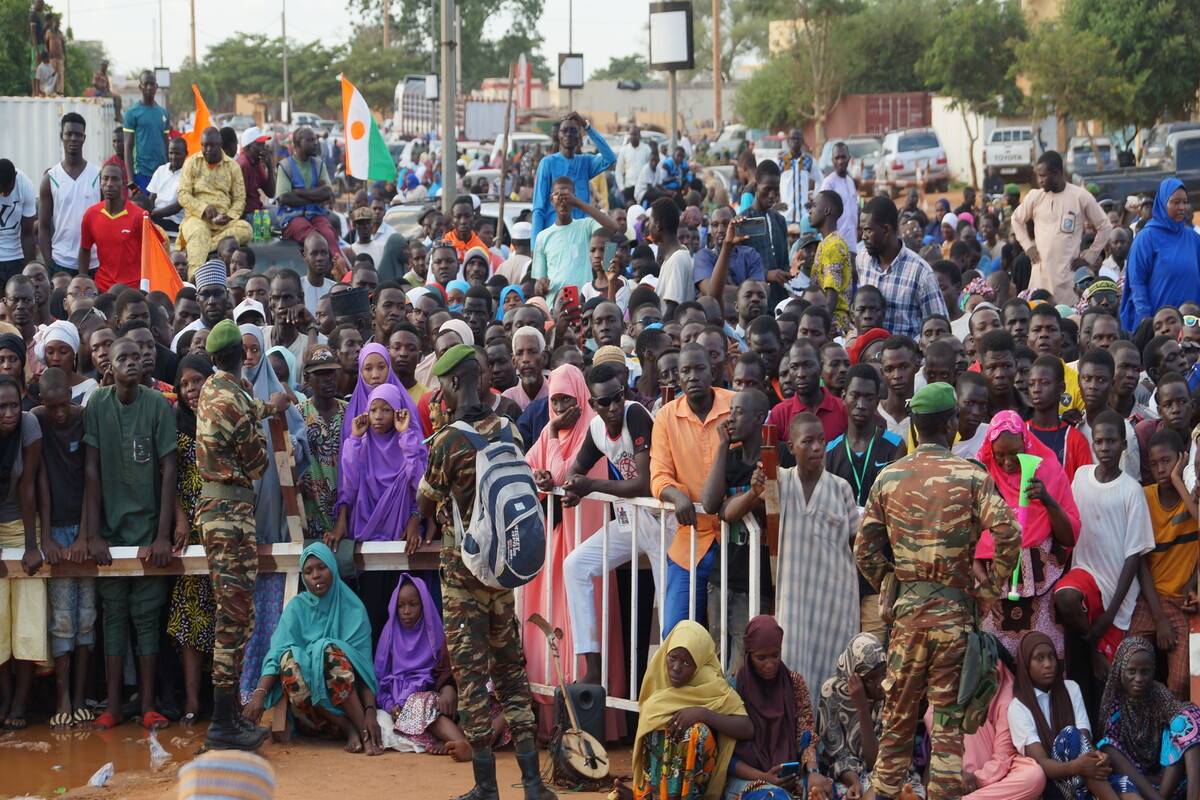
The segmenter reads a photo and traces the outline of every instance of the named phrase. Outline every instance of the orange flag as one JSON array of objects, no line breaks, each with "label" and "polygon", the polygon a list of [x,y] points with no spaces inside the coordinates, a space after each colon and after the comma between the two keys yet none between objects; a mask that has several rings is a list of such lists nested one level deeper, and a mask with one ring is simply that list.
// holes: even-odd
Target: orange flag
[{"label": "orange flag", "polygon": [[193,83],[192,90],[194,95],[195,109],[194,123],[192,131],[181,135],[187,144],[187,152],[189,156],[200,151],[200,136],[205,129],[211,126],[211,115],[197,85]]},{"label": "orange flag", "polygon": [[175,267],[172,263],[163,237],[158,228],[145,215],[142,222],[141,251],[141,271],[140,288],[143,292],[162,291],[174,301],[178,292],[183,287],[182,281]]}]

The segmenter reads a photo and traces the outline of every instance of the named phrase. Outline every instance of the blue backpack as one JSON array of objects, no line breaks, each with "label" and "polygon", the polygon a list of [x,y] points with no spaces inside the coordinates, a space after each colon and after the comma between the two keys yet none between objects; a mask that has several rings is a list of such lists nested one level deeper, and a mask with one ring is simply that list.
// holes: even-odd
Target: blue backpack
[{"label": "blue backpack", "polygon": [[469,527],[464,528],[458,503],[452,499],[453,520],[463,562],[473,575],[486,585],[496,589],[514,589],[531,581],[543,569],[546,553],[546,530],[532,470],[514,441],[509,423],[503,424],[498,440],[488,441],[466,421],[457,421],[451,426],[463,434],[476,452],[476,482],[475,503]]}]

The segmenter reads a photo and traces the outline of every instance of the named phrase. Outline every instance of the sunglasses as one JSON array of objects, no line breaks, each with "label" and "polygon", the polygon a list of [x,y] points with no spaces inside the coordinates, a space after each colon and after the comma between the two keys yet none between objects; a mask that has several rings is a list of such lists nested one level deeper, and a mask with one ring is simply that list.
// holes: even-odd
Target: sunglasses
[{"label": "sunglasses", "polygon": [[609,396],[594,398],[593,401],[598,407],[606,408],[623,399],[624,395],[624,389],[622,389]]},{"label": "sunglasses", "polygon": [[1200,324],[1200,317],[1193,315],[1183,315],[1183,324],[1188,328],[1195,327]]}]

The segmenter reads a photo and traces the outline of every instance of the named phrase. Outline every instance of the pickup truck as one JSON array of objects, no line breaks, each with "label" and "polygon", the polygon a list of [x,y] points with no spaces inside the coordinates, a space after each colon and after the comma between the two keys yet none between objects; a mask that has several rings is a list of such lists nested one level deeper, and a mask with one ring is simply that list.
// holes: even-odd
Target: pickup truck
[{"label": "pickup truck", "polygon": [[1154,196],[1160,183],[1167,177],[1174,176],[1183,182],[1193,204],[1200,202],[1200,130],[1178,135],[1174,142],[1165,149],[1161,167],[1137,167],[1097,171],[1093,168],[1075,172],[1072,177],[1073,182],[1082,186],[1093,184],[1099,187],[1098,196],[1111,198],[1120,203],[1130,195]]},{"label": "pickup truck", "polygon": [[1034,164],[1034,137],[1032,128],[1027,126],[997,128],[992,131],[984,148],[984,166],[1000,176],[1004,182],[1027,182],[1032,179]]}]

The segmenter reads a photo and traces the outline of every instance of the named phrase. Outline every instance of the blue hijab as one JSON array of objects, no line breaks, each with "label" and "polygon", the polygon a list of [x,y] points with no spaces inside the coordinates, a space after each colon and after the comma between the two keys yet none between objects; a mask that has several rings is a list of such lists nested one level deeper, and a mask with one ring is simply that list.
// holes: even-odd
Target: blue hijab
[{"label": "blue hijab", "polygon": [[1141,322],[1166,306],[1177,307],[1200,296],[1200,236],[1192,227],[1190,220],[1175,221],[1168,215],[1168,202],[1173,193],[1185,187],[1179,179],[1170,177],[1163,180],[1158,189],[1151,218],[1133,240],[1126,266],[1125,284],[1120,307],[1120,320],[1125,331],[1135,331]]},{"label": "blue hijab", "polygon": [[514,284],[503,287],[500,292],[499,297],[497,310],[495,318],[498,321],[503,321],[504,311],[504,305],[507,295],[511,293],[516,293],[523,303],[525,299],[524,294],[519,285]]},{"label": "blue hijab", "polygon": [[[325,594],[319,597],[306,590],[299,593],[288,603],[271,638],[270,647],[262,668],[261,675],[279,675],[280,660],[285,652],[291,651],[312,694],[313,702],[336,714],[344,713],[330,702],[325,679],[325,648],[332,644],[344,653],[352,664],[357,680],[364,682],[374,692],[378,689],[371,651],[371,625],[363,603],[341,579],[334,554],[323,542],[318,541],[305,547],[300,556],[301,570],[309,557],[316,557],[328,567],[332,582]],[[283,693],[277,681],[266,698],[266,708],[275,704]]]}]

